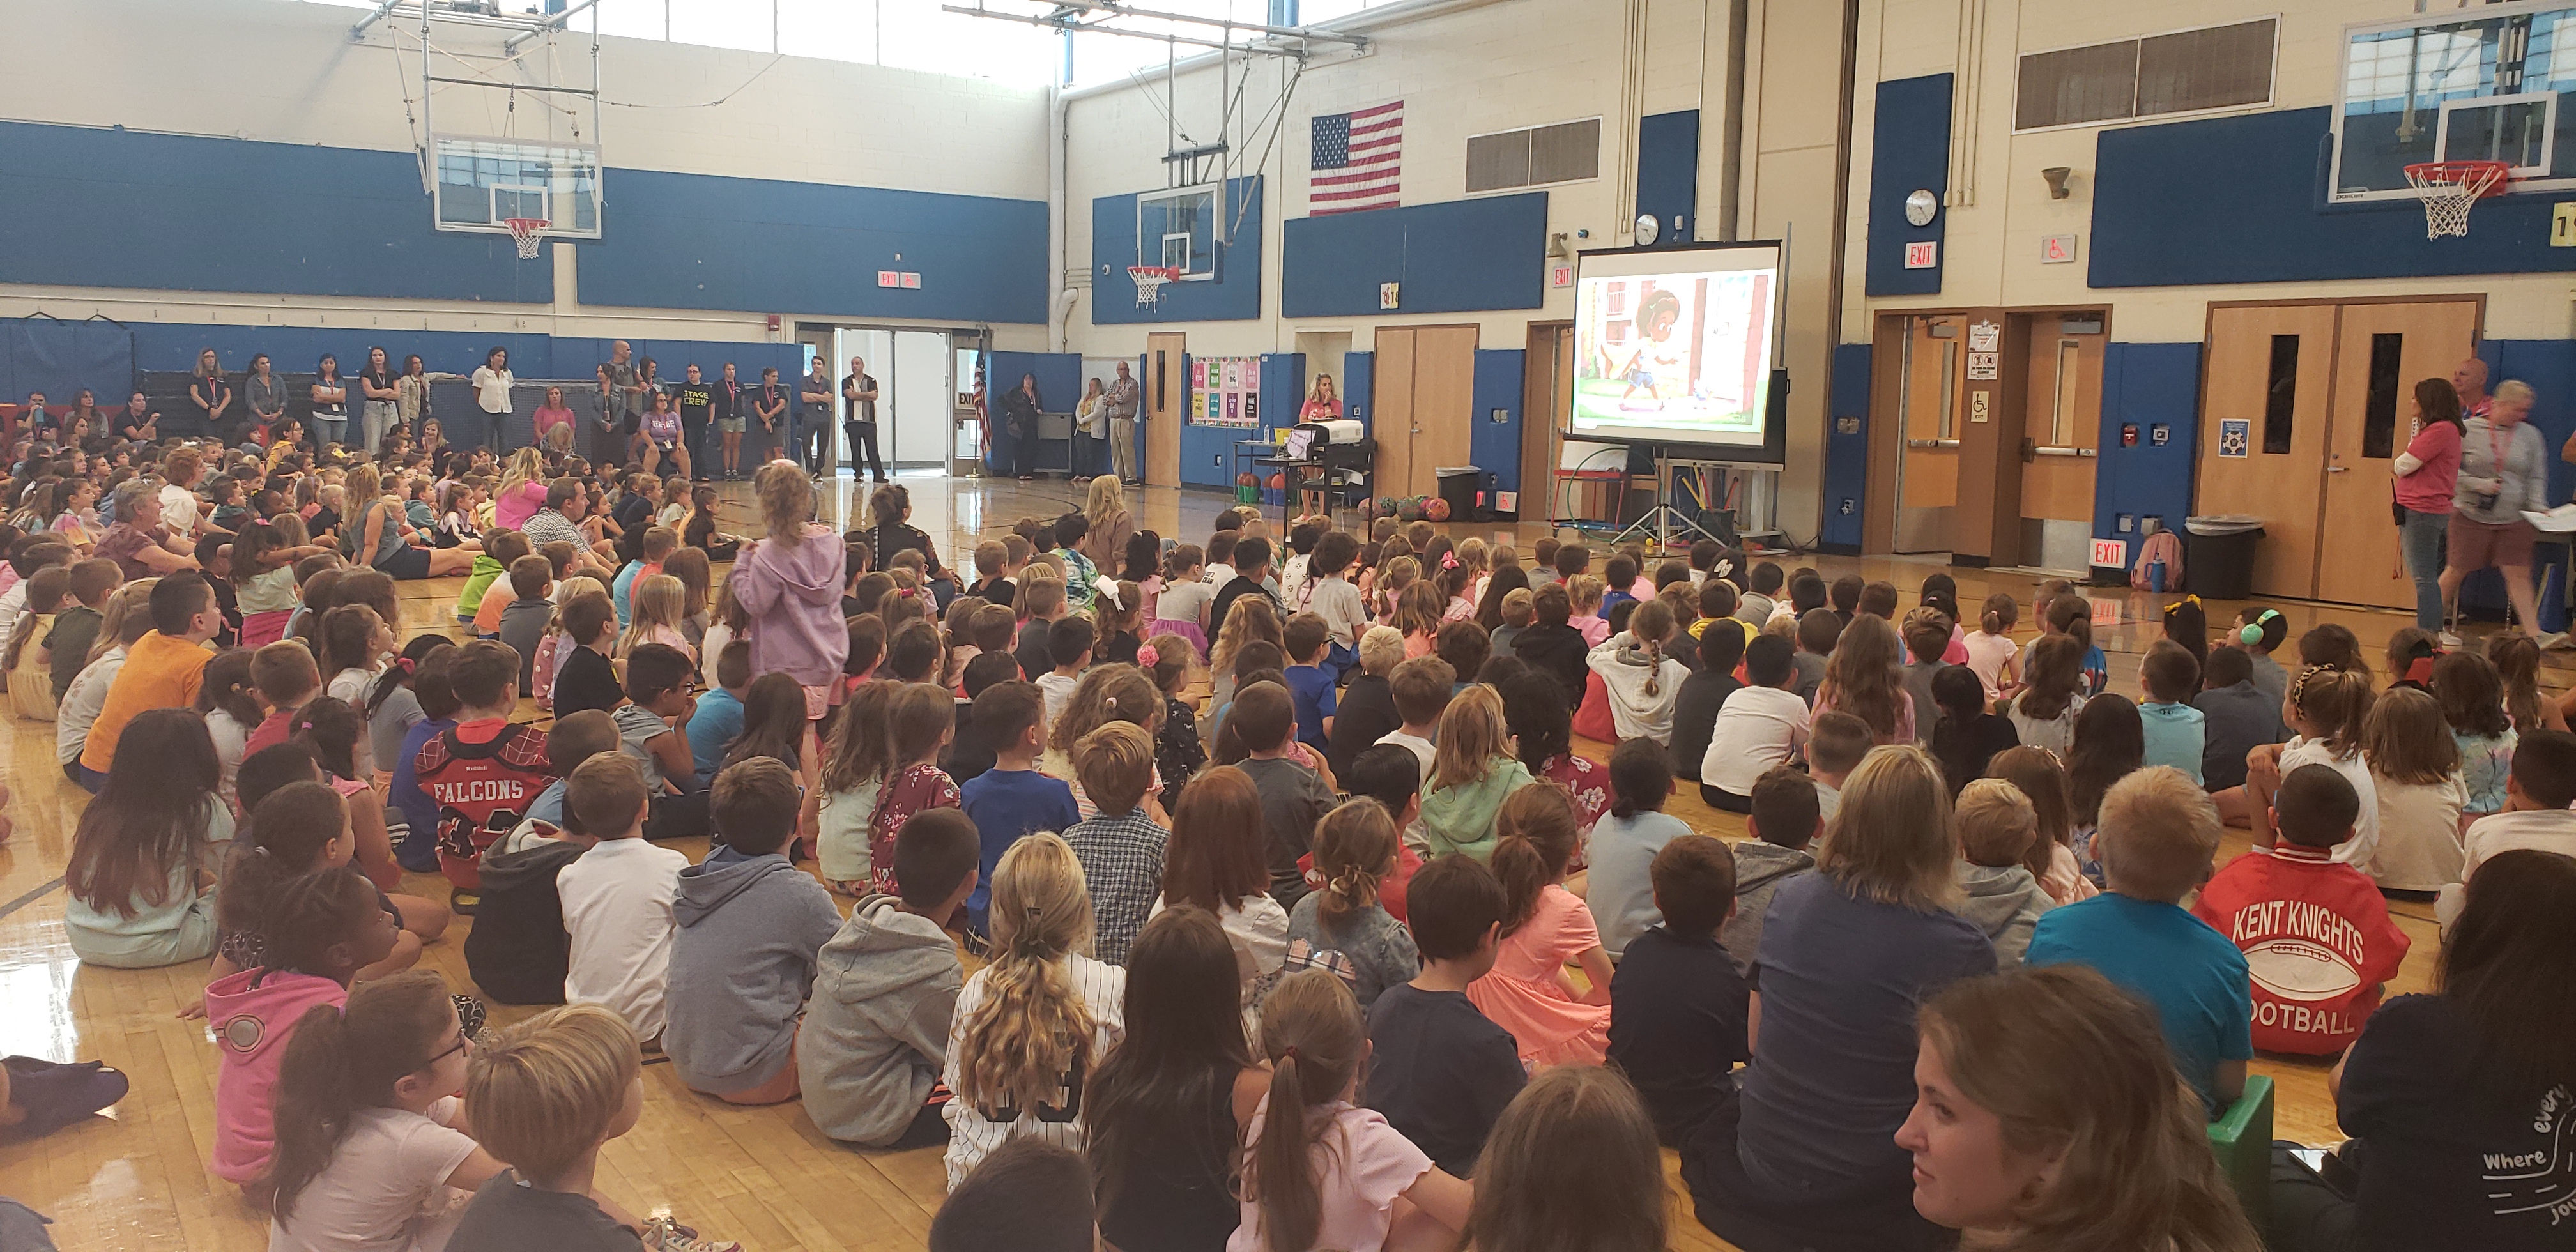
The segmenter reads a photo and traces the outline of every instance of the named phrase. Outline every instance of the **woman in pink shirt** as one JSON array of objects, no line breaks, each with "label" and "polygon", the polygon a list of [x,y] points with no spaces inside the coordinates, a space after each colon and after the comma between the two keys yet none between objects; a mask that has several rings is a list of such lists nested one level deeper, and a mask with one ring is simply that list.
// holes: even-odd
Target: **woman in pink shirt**
[{"label": "woman in pink shirt", "polygon": [[2463,423],[2458,393],[2447,379],[2427,378],[2416,384],[2413,396],[2415,432],[2404,452],[2392,462],[2402,550],[2416,591],[2416,626],[2430,633],[2444,629],[2444,599],[2437,580],[2444,566],[2444,539],[2453,509],[2461,458]]},{"label": "woman in pink shirt", "polygon": [[[570,431],[574,422],[574,414],[564,403],[562,387],[551,386],[547,388],[544,404],[535,411],[533,418],[536,444],[540,449],[548,445],[550,433],[558,426]],[[568,441],[565,446],[568,450],[570,445]]]},{"label": "woman in pink shirt", "polygon": [[530,518],[545,504],[548,488],[542,451],[535,447],[526,447],[513,454],[494,497],[494,522],[498,527],[516,530],[523,529]]}]

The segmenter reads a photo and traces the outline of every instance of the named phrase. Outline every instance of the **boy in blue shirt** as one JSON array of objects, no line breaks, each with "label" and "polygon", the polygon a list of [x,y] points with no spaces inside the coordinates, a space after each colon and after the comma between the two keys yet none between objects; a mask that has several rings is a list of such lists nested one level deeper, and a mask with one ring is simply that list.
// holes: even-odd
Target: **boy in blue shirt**
[{"label": "boy in blue shirt", "polygon": [[750,681],[749,640],[737,639],[729,642],[717,658],[716,671],[718,687],[700,696],[685,729],[695,768],[694,790],[708,790],[732,743],[742,734],[746,720],[742,697]]},{"label": "boy in blue shirt", "polygon": [[1612,977],[1608,1060],[1626,1073],[1653,1114],[1660,1141],[1678,1147],[1732,1091],[1731,1069],[1750,1058],[1747,1036],[1750,989],[1716,935],[1736,909],[1736,863],[1726,843],[1709,836],[1688,833],[1665,843],[1650,863],[1653,900],[1663,919],[1628,943]]},{"label": "boy in blue shirt", "polygon": [[1335,675],[1321,665],[1330,642],[1329,626],[1320,615],[1310,612],[1293,615],[1283,627],[1283,649],[1292,663],[1282,671],[1293,698],[1299,740],[1323,755],[1330,752],[1330,735],[1336,708]]},{"label": "boy in blue shirt", "polygon": [[1369,1010],[1370,1057],[1360,1103],[1378,1112],[1443,1169],[1461,1178],[1471,1175],[1494,1121],[1527,1082],[1512,1035],[1478,1011],[1465,989],[1494,966],[1506,904],[1505,889],[1488,867],[1463,854],[1452,853],[1426,864],[1407,886],[1407,919],[1421,958],[1420,974],[1409,982],[1384,989]]},{"label": "boy in blue shirt", "polygon": [[970,927],[978,935],[985,934],[992,874],[1004,852],[1016,841],[1035,831],[1063,831],[1081,820],[1071,788],[1066,782],[1039,773],[1034,766],[1043,749],[1042,698],[1034,683],[1012,680],[988,687],[973,700],[973,720],[995,751],[995,764],[961,788],[961,808],[976,824],[981,852],[977,884],[965,903]]},{"label": "boy in blue shirt", "polygon": [[2199,687],[2199,663],[2184,646],[2170,639],[2159,639],[2149,649],[2141,661],[2141,680],[2144,698],[2138,704],[2144,739],[2144,765],[2168,765],[2184,773],[2196,785],[2205,785],[2203,766],[2207,716],[2190,702]]},{"label": "boy in blue shirt", "polygon": [[2251,987],[2246,959],[2229,938],[2180,907],[2178,901],[2209,878],[2222,827],[2214,802],[2180,770],[2150,765],[2115,783],[2101,801],[2097,845],[2110,889],[2100,896],[2046,912],[2036,924],[2025,960],[2032,967],[2074,962],[2088,965],[2155,1005],[2178,1072],[2199,1091],[2210,1117],[2221,1115],[2242,1093],[2252,1048]]}]

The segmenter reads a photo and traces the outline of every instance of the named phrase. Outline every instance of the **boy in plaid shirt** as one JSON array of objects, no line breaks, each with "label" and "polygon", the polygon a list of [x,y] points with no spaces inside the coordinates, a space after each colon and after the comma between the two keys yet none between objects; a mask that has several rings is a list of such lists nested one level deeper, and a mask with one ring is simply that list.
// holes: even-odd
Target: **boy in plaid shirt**
[{"label": "boy in plaid shirt", "polygon": [[1124,965],[1129,948],[1160,897],[1168,832],[1140,807],[1153,780],[1154,743],[1151,735],[1135,723],[1120,721],[1100,726],[1073,745],[1072,763],[1084,791],[1097,805],[1098,815],[1062,832],[1082,868],[1096,914],[1096,958],[1107,964]]}]

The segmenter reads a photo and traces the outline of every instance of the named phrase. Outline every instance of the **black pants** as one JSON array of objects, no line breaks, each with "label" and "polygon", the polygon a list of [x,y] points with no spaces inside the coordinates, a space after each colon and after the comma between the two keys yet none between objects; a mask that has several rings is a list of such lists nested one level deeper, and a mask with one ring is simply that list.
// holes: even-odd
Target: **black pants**
[{"label": "black pants", "polygon": [[2357,1211],[2354,1201],[2332,1181],[2311,1170],[2290,1152],[2300,1145],[2277,1140],[2272,1146],[2269,1230],[2264,1232],[2267,1247],[2283,1252],[2329,1252],[2351,1246]]},{"label": "black pants", "polygon": [[710,423],[705,421],[691,423],[684,419],[682,441],[691,461],[691,473],[695,479],[706,480],[711,477],[705,444]]},{"label": "black pants", "polygon": [[820,474],[829,446],[831,423],[827,414],[820,419],[811,421],[797,429],[795,436],[796,456],[811,474]]},{"label": "black pants", "polygon": [[886,478],[877,443],[877,422],[848,421],[844,423],[849,449],[849,466],[854,480],[860,475],[863,456],[867,470],[871,476],[880,481]]},{"label": "black pants", "polygon": [[1721,811],[1742,814],[1750,813],[1750,797],[1738,796],[1702,781],[1699,785],[1700,794],[1704,802]]}]

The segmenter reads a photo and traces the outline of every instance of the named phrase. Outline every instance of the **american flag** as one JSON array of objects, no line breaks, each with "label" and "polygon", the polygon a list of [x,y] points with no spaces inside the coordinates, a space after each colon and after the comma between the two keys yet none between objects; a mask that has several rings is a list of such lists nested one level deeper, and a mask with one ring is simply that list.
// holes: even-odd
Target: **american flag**
[{"label": "american flag", "polygon": [[1398,206],[1400,202],[1401,151],[1403,127],[1403,102],[1396,100],[1349,112],[1314,116],[1311,121],[1309,213],[1316,216]]}]

